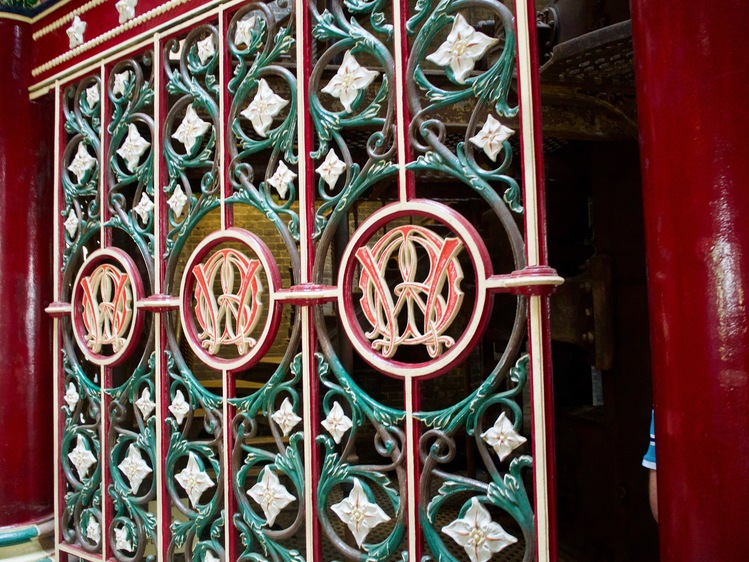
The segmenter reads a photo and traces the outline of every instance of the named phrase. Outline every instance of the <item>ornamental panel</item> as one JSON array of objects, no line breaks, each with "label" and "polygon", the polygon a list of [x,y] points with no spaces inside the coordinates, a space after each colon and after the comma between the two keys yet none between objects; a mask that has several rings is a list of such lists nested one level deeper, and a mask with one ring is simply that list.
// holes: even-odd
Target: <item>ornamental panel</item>
[{"label": "ornamental panel", "polygon": [[[306,560],[550,560],[546,503],[549,448],[545,443],[543,297],[560,279],[543,264],[534,182],[523,185],[515,140],[522,135],[503,124],[518,113],[527,84],[515,82],[516,36],[511,9],[499,2],[335,0],[326,4],[282,1],[207,3],[192,13],[154,21],[154,28],[104,60],[94,56],[56,88],[58,114],[56,302],[49,308],[55,317],[58,401],[58,556],[71,560],[298,561]],[[77,16],[68,32],[75,57],[86,50],[87,32]],[[115,6],[121,25],[138,18],[136,2]],[[534,143],[532,125],[524,128],[521,142]],[[526,24],[518,24],[518,36],[528,40]],[[532,59],[519,57],[523,73]]]}]

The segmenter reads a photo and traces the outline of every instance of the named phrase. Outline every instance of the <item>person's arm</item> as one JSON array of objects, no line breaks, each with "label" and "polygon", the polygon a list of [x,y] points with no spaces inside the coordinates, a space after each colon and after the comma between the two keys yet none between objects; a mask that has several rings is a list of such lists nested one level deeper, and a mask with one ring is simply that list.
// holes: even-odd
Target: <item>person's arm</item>
[{"label": "person's arm", "polygon": [[649,499],[651,511],[656,522],[658,522],[658,514],[657,491],[657,471],[653,469],[649,471]]}]

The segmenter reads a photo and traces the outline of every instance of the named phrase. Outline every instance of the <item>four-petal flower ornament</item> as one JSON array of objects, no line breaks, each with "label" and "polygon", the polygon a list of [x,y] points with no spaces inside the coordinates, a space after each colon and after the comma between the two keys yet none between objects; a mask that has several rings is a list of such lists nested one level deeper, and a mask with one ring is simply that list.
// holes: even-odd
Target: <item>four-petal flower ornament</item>
[{"label": "four-petal flower ornament", "polygon": [[73,411],[80,398],[79,394],[74,383],[70,382],[65,393],[64,398],[65,402],[67,403],[70,410]]},{"label": "four-petal flower ornament", "polygon": [[97,460],[90,450],[86,442],[81,435],[77,435],[76,447],[67,455],[71,462],[75,467],[81,480],[86,478],[92,465],[96,464]]},{"label": "four-petal flower ornament", "polygon": [[126,138],[122,145],[116,152],[125,160],[127,167],[131,172],[135,172],[141,157],[146,151],[150,147],[151,143],[142,137],[136,125],[132,123],[128,125],[128,133]]},{"label": "four-petal flower ornament", "polygon": [[283,508],[296,499],[280,481],[277,475],[266,465],[263,470],[258,482],[251,488],[246,493],[260,505],[262,509],[269,527],[273,525],[276,518]]},{"label": "four-petal flower ornament", "polygon": [[87,26],[86,22],[82,21],[77,14],[74,18],[72,23],[66,32],[69,38],[69,48],[72,49],[83,44],[84,40],[83,35]]},{"label": "four-petal flower ornament", "polygon": [[192,105],[189,105],[186,110],[185,116],[176,130],[171,136],[183,144],[187,152],[191,154],[194,150],[197,142],[199,144],[202,137],[212,125],[199,117]]},{"label": "four-petal flower ornament", "polygon": [[213,35],[212,34],[204,39],[196,43],[198,57],[202,65],[205,65],[216,53]]},{"label": "four-petal flower ornament", "polygon": [[172,412],[178,424],[181,425],[185,417],[190,411],[190,406],[185,399],[181,390],[177,390],[168,409]]},{"label": "four-petal flower ornament", "polygon": [[203,493],[208,489],[216,485],[201,467],[194,453],[190,452],[187,467],[174,477],[178,483],[184,488],[187,493],[193,508],[197,506],[199,500]]},{"label": "four-petal flower ornament", "polygon": [[287,436],[291,431],[302,419],[294,413],[293,407],[288,397],[286,397],[277,411],[273,413],[271,417],[281,429],[284,436]]},{"label": "four-petal flower ornament", "polygon": [[203,562],[220,562],[220,559],[214,555],[212,551],[208,550],[206,550],[204,555],[203,558]]},{"label": "four-petal flower ornament", "polygon": [[334,188],[337,181],[341,174],[345,172],[347,168],[346,164],[342,161],[340,159],[332,148],[331,148],[327,154],[325,159],[321,165],[316,170],[327,184],[330,189]]},{"label": "four-petal flower ornament", "polygon": [[357,545],[361,548],[369,532],[380,524],[391,519],[378,505],[368,500],[359,478],[354,478],[354,486],[348,497],[331,507],[335,514],[346,524],[356,540]]},{"label": "four-petal flower ornament", "polygon": [[498,154],[503,146],[503,142],[507,140],[513,135],[515,131],[503,125],[489,113],[481,130],[474,136],[469,139],[472,144],[483,150],[490,159],[495,162]]},{"label": "four-petal flower ornament", "polygon": [[113,80],[112,93],[121,96],[125,94],[130,76],[130,70],[126,70],[120,73],[114,74]]},{"label": "four-petal flower ornament", "polygon": [[151,392],[149,387],[145,385],[139,398],[135,403],[142,415],[144,420],[148,420],[148,419],[156,407],[156,405],[151,399]]},{"label": "four-petal flower ornament", "polygon": [[87,105],[88,103],[89,108],[93,108],[98,103],[100,99],[99,86],[98,84],[94,84],[85,90],[86,99]]},{"label": "four-petal flower ornament", "polygon": [[86,535],[93,543],[98,544],[101,539],[101,528],[100,524],[98,520],[95,516],[91,515],[88,520],[85,533]]},{"label": "four-petal flower ornament", "polygon": [[153,471],[141,456],[140,449],[133,444],[128,447],[128,453],[126,457],[118,466],[119,469],[128,480],[133,494],[137,494],[143,480]]},{"label": "four-petal flower ornament", "polygon": [[134,549],[129,537],[129,532],[127,528],[123,526],[114,529],[115,539],[115,549],[126,552],[132,552]]},{"label": "four-petal flower ornament", "polygon": [[336,444],[340,444],[342,437],[353,425],[352,420],[345,415],[344,411],[338,402],[334,401],[333,406],[330,410],[326,419],[321,422],[323,426],[331,435],[336,443]]},{"label": "four-petal flower ornament", "polygon": [[272,123],[274,118],[289,102],[278,95],[270,88],[265,79],[260,79],[258,83],[257,93],[247,108],[239,114],[250,120],[256,133],[264,139],[267,135],[268,129]]},{"label": "four-petal flower ornament", "polygon": [[446,39],[435,52],[425,58],[440,66],[450,66],[456,81],[460,84],[464,84],[467,76],[474,68],[476,61],[480,59],[489,48],[497,43],[498,39],[490,37],[474,29],[461,14],[455,14],[452,28]]},{"label": "four-petal flower ornament", "polygon": [[68,168],[76,177],[79,184],[90,169],[91,170],[96,163],[96,159],[90,155],[84,143],[79,142],[76,154]]},{"label": "four-petal flower ornament", "polygon": [[248,47],[250,46],[252,39],[252,31],[257,23],[257,16],[252,16],[248,18],[238,21],[236,25],[233,41],[236,46],[244,45]]},{"label": "four-petal flower ornament", "polygon": [[120,0],[114,4],[119,14],[119,23],[122,24],[131,19],[135,18],[135,8],[137,4],[137,0]]},{"label": "four-petal flower ornament", "polygon": [[357,97],[360,91],[368,87],[380,73],[376,71],[371,70],[361,67],[349,49],[344,55],[343,61],[336,74],[322,91],[334,97],[338,98],[347,112],[352,112],[352,104]]},{"label": "four-petal flower ornament", "polygon": [[154,208],[154,204],[144,191],[138,204],[133,209],[138,215],[143,223],[147,225],[149,217]]},{"label": "four-petal flower ornament", "polygon": [[471,500],[471,505],[463,517],[442,528],[442,532],[448,535],[458,544],[464,548],[471,562],[486,562],[496,553],[518,541],[515,537],[509,534],[498,524],[493,521],[488,511],[474,496]]},{"label": "four-petal flower ornament", "polygon": [[506,417],[505,412],[502,412],[495,422],[495,424],[480,436],[486,443],[493,448],[501,461],[504,461],[512,451],[527,441],[525,437],[517,433],[514,429],[513,423]]},{"label": "four-petal flower ornament", "polygon": [[79,221],[77,217],[74,209],[71,209],[64,223],[63,224],[71,239],[74,237],[79,225]]},{"label": "four-petal flower ornament", "polygon": [[181,215],[188,200],[185,194],[180,185],[177,185],[167,203],[174,213],[178,219]]},{"label": "four-petal flower ornament", "polygon": [[280,160],[276,170],[272,177],[268,179],[268,183],[276,189],[281,199],[285,199],[288,191],[289,186],[297,176],[295,173],[288,168],[283,160]]}]

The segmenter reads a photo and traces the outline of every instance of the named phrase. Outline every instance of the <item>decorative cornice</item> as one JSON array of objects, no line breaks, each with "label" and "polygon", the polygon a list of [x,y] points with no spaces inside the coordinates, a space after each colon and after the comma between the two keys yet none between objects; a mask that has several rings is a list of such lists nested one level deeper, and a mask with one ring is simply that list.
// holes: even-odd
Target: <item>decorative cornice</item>
[{"label": "decorative cornice", "polygon": [[[32,76],[35,77],[103,43],[114,38],[123,33],[166,12],[170,11],[183,4],[190,2],[192,0],[171,0],[155,8],[106,32],[61,55],[37,67],[32,70]],[[90,3],[97,2],[101,3],[103,0],[91,0]],[[59,22],[66,18],[61,18]]]},{"label": "decorative cornice", "polygon": [[61,17],[50,24],[40,29],[32,34],[32,37],[35,41],[53,31],[60,28],[67,23],[73,20],[75,16],[83,14],[93,8],[106,2],[106,0],[90,0],[89,2]]}]

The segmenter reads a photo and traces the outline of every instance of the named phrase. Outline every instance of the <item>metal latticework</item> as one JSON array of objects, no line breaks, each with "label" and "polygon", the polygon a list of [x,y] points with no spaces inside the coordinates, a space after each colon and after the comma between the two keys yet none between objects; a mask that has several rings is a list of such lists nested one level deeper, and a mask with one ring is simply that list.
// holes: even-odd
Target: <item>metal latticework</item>
[{"label": "metal latticework", "polygon": [[[546,458],[542,295],[561,280],[545,266],[532,158],[535,130],[525,117],[523,181],[509,141],[520,134],[504,125],[526,101],[513,87],[517,44],[528,44],[527,22],[510,10],[495,0],[449,1],[353,0],[304,3],[225,3],[176,22],[113,58],[96,61],[67,83],[57,83],[57,236],[55,324],[58,407],[58,555],[69,560],[441,560],[548,560],[548,508],[534,513],[532,496],[547,497],[546,466],[532,468],[535,459]],[[520,49],[520,71],[527,71],[531,57]]]}]

